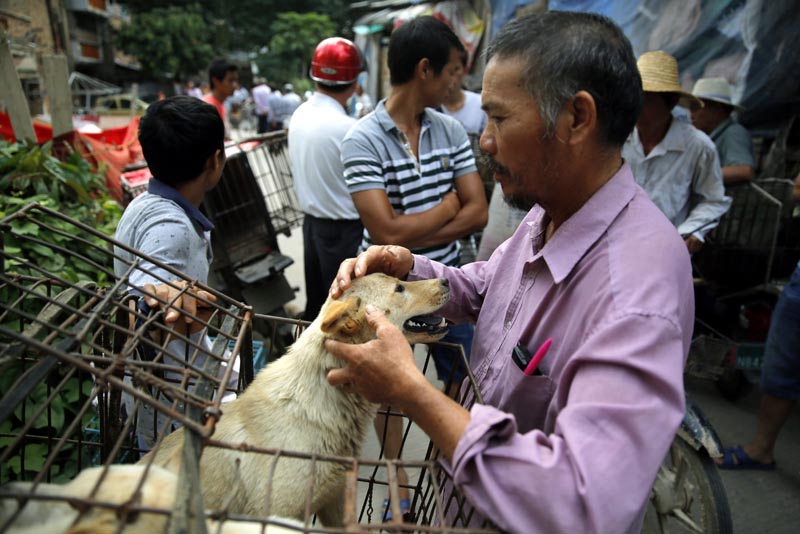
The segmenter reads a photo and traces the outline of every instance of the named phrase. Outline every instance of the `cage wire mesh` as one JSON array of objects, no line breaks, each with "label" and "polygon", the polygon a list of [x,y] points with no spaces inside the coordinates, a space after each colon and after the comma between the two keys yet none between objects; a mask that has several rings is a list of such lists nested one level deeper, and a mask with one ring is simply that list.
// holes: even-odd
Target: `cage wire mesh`
[{"label": "cage wire mesh", "polygon": [[[303,214],[295,193],[288,151],[287,135],[285,130],[261,135],[243,140],[226,148],[227,160],[220,185],[224,187],[226,181],[239,182],[250,177],[259,186],[275,232],[288,234],[292,228],[299,226],[302,222]],[[228,206],[233,211],[237,211],[237,206]]]},{"label": "cage wire mesh", "polygon": [[[285,318],[254,314],[250,308],[204,285],[188,280],[180,273],[54,211],[32,204],[0,221],[3,234],[0,280],[0,464],[0,532],[37,531],[68,532],[70,527],[103,527],[118,532],[260,532],[277,534],[289,532],[373,532],[496,533],[491,524],[476,524],[473,508],[453,486],[438,461],[438,451],[415,424],[389,407],[381,413],[403,421],[398,458],[385,458],[386,436],[370,432],[378,451],[372,458],[337,457],[253,445],[246,439],[226,439],[213,435],[226,410],[254,379],[254,346],[261,362],[279,359],[284,347],[251,338],[254,317],[292,330],[299,338],[307,323]],[[233,493],[213,507],[205,500],[200,458],[216,450],[237,456],[236,468],[229,474],[234,486],[254,483],[267,489],[264,505],[257,510],[237,508]],[[313,513],[322,475],[332,470],[344,475],[342,526],[329,526]],[[149,289],[131,286],[130,274],[150,263],[171,273],[171,279],[158,279],[176,289],[170,299],[151,310],[141,304]],[[288,463],[294,472],[292,483],[302,488],[302,501],[294,518],[274,516],[282,486],[273,479],[281,463]],[[450,376],[441,387],[467,407],[480,398],[461,346],[450,345],[454,359],[467,376],[460,389]],[[192,316],[193,324],[164,322],[164,315],[177,298],[202,290],[203,311]],[[134,254],[121,277],[113,275],[114,245]],[[172,465],[159,464],[152,459],[181,433]],[[264,472],[245,472],[237,467],[255,454],[266,459]],[[405,515],[398,504],[403,490],[408,492],[412,508]],[[384,497],[389,500],[393,518],[387,521],[381,509]],[[432,369],[430,349],[424,353],[424,370]]]}]

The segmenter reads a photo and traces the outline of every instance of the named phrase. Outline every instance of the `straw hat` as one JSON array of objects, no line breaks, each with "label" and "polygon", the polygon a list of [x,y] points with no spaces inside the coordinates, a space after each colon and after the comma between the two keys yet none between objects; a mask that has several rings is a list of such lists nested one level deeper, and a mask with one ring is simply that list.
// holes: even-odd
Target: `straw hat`
[{"label": "straw hat", "polygon": [[636,63],[642,79],[643,91],[648,92],[661,92],[676,93],[682,95],[681,104],[686,100],[702,106],[702,102],[692,94],[685,91],[681,88],[679,81],[677,60],[672,56],[662,51],[651,51],[641,55]]},{"label": "straw hat", "polygon": [[745,108],[732,102],[732,88],[726,79],[721,77],[699,78],[694,86],[692,93],[696,97],[700,99],[721,103],[734,108],[740,111]]}]

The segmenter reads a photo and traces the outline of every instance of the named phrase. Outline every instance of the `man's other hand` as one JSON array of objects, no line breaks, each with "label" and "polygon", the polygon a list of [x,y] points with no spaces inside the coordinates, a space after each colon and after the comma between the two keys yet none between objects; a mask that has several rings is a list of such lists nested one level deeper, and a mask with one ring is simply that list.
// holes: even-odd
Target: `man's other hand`
[{"label": "man's other hand", "polygon": [[413,396],[419,387],[430,386],[416,364],[411,347],[401,331],[387,319],[383,312],[368,304],[367,309],[367,322],[376,332],[377,338],[364,344],[354,345],[331,340],[325,341],[325,347],[332,355],[346,362],[345,367],[331,370],[326,377],[330,385],[344,387],[349,391],[359,393],[371,402],[386,404],[402,408],[406,400]]},{"label": "man's other hand", "polygon": [[[209,303],[214,303],[218,300],[215,295],[203,290],[195,291],[187,288],[188,282],[180,280],[167,284],[144,284],[143,289],[143,296],[147,305],[152,308],[169,307],[164,315],[164,322],[169,326],[177,326],[179,319],[190,328],[190,333],[194,333],[204,328],[203,322],[207,322],[214,310]],[[200,321],[196,320],[192,317],[197,317]]]},{"label": "man's other hand", "polygon": [[702,241],[695,237],[691,235],[685,239],[685,243],[687,247],[689,254],[692,255],[701,250],[704,244]]}]

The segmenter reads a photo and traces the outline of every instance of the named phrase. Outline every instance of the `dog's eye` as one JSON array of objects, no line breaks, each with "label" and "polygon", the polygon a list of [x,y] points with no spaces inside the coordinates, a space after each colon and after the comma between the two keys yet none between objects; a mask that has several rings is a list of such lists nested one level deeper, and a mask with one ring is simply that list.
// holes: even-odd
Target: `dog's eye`
[{"label": "dog's eye", "polygon": [[396,292],[401,293],[405,291],[405,287],[403,285],[399,284],[398,284],[395,289]]}]

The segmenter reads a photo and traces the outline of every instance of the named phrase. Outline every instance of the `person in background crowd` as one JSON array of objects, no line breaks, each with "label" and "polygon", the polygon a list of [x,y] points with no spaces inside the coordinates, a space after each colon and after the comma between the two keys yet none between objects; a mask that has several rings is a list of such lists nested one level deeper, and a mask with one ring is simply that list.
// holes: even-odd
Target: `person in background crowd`
[{"label": "person in background crowd", "polygon": [[774,451],[779,435],[790,415],[800,396],[800,263],[798,263],[788,284],[783,288],[771,317],[769,330],[765,347],[760,379],[761,399],[758,415],[756,433],[750,442],[743,446],[725,447],[722,459],[717,460],[718,466],[723,469],[744,469],[775,470]]},{"label": "person in background crowd", "polygon": [[245,86],[239,85],[232,95],[226,100],[225,104],[226,108],[229,112],[234,110],[238,110],[242,108],[250,97],[250,93]]},{"label": "person in background crowd", "polygon": [[282,121],[279,117],[283,116],[283,103],[282,94],[277,85],[270,85],[271,91],[268,100],[269,131],[274,131],[281,130],[283,127]]},{"label": "person in background crowd", "polygon": [[526,211],[509,205],[504,196],[500,184],[495,184],[492,190],[492,194],[489,203],[489,209],[488,222],[482,233],[476,256],[476,261],[484,261],[489,259],[498,246],[513,235],[520,224],[527,214]]},{"label": "person in background crowd", "polygon": [[316,47],[312,58],[310,76],[315,83],[316,90],[309,100],[299,106],[292,116],[288,134],[288,147],[297,198],[304,213],[303,230],[304,270],[307,301],[304,316],[305,320],[314,321],[327,297],[328,290],[342,261],[357,254],[364,228],[346,185],[341,157],[341,146],[343,138],[356,119],[347,115],[345,105],[356,89],[356,80],[361,70],[362,60],[360,52],[352,42],[343,38],[333,37],[321,41]]},{"label": "person in background crowd", "polygon": [[192,96],[196,98],[202,99],[203,95],[202,90],[198,86],[195,81],[191,80],[186,82],[185,93],[188,96]]},{"label": "person in background crowd", "polygon": [[743,111],[742,107],[732,102],[730,84],[723,78],[701,78],[695,84],[692,93],[701,103],[693,102],[690,107],[692,123],[697,128],[710,136],[716,147],[720,160],[723,182],[727,185],[750,181],[755,177],[755,161],[752,141],[749,132],[731,117],[732,111]]},{"label": "person in background crowd", "polygon": [[287,129],[292,115],[302,102],[302,98],[298,94],[294,92],[294,87],[290,82],[283,85],[283,93],[281,99],[282,102],[280,119],[282,123],[282,128]]},{"label": "person in background crowd", "polygon": [[[412,280],[442,277],[449,281],[450,299],[438,312],[455,321],[477,321],[471,365],[482,399],[468,410],[432,386],[416,366],[411,349],[381,311],[367,306],[368,321],[376,330],[377,339],[358,346],[327,341],[325,347],[347,365],[328,372],[328,382],[401,409],[427,433],[444,458],[444,467],[475,510],[466,526],[475,528],[487,517],[506,533],[639,533],[653,482],[684,414],[683,368],[691,342],[694,318],[692,273],[687,249],[668,220],[637,185],[621,154],[621,147],[635,125],[642,102],[642,87],[630,42],[613,22],[598,14],[547,11],[519,17],[504,26],[489,45],[481,99],[489,121],[480,140],[504,193],[516,207],[531,210],[512,238],[499,247],[488,261],[455,268],[397,246],[377,246],[343,263],[330,294],[336,298],[353,278],[377,271]],[[541,348],[547,352],[535,370],[528,359]]]},{"label": "person in background crowd", "polygon": [[256,77],[254,81],[256,85],[252,91],[252,95],[255,106],[255,111],[257,118],[257,133],[261,134],[269,131],[269,99],[271,90],[267,84],[265,78],[261,77]]},{"label": "person in background crowd", "polygon": [[[468,55],[466,49],[459,51],[460,63],[457,80],[439,110],[445,114],[454,118],[460,122],[469,136],[473,151],[477,157],[479,150],[476,142],[486,124],[486,114],[481,108],[481,99],[480,94],[465,90],[463,86],[467,73]],[[480,234],[466,236],[460,240],[461,250],[461,264],[476,260],[477,255],[476,244],[476,239]],[[481,174],[482,181],[485,189],[486,182]],[[491,225],[491,214],[487,226]]]},{"label": "person in background crowd", "polygon": [[351,97],[349,107],[350,111],[349,114],[358,119],[364,116],[373,110],[374,106],[371,98],[364,88],[367,81],[366,73],[362,72],[358,78],[354,95]]},{"label": "person in background crowd", "polygon": [[224,59],[217,59],[210,64],[209,71],[209,80],[210,92],[203,97],[203,101],[212,105],[215,107],[225,123],[227,124],[227,118],[224,104],[227,99],[233,95],[238,86],[238,67]]},{"label": "person in background crowd", "polygon": [[637,63],[641,75],[644,92],[644,103],[635,128],[623,148],[623,157],[630,166],[637,182],[677,228],[691,255],[701,249],[707,233],[716,226],[731,204],[731,199],[725,196],[718,156],[714,145],[707,136],[691,125],[674,118],[671,112],[682,97],[699,103],[695,96],[683,91],[679,85],[678,66],[674,57],[662,51],[655,51],[642,54]]},{"label": "person in background crowd", "polygon": [[468,134],[475,135],[480,135],[485,127],[487,122],[486,114],[481,108],[481,96],[477,93],[463,89],[463,83],[467,73],[467,65],[468,55],[466,50],[461,50],[460,55],[460,66],[456,83],[441,106],[442,112],[458,120],[464,127]]},{"label": "person in background crowd", "polygon": [[[800,397],[800,263],[798,263],[787,284],[782,291],[772,314],[765,348],[760,380],[761,398],[755,435],[748,444],[724,448],[722,459],[716,460],[721,469],[747,469],[772,470],[776,468],[774,453],[779,435]],[[794,180],[792,196],[795,205],[792,222],[800,216],[800,174]],[[796,239],[796,232],[792,232],[792,237]]]},{"label": "person in background crowd", "polygon": [[[362,249],[373,244],[397,244],[406,246],[448,265],[458,265],[460,258],[459,238],[484,228],[487,215],[486,199],[466,132],[458,121],[434,110],[440,106],[457,79],[460,62],[459,53],[463,46],[453,31],[442,21],[428,16],[408,21],[395,30],[390,38],[388,53],[391,93],[387,99],[378,103],[374,111],[352,126],[342,145],[342,156],[348,188],[365,227]],[[433,355],[439,378],[446,383],[459,383],[463,375],[451,350],[435,347]],[[400,417],[388,417],[384,452],[388,458],[398,458],[402,431]],[[462,344],[467,351],[471,346],[473,325],[467,322],[452,326],[445,341]],[[407,489],[402,488],[400,508],[405,513],[409,506]],[[379,415],[376,421],[377,434],[382,435],[385,418]],[[406,472],[398,469],[398,479],[402,485],[407,482]],[[388,519],[389,505],[385,502],[383,518]]]}]

